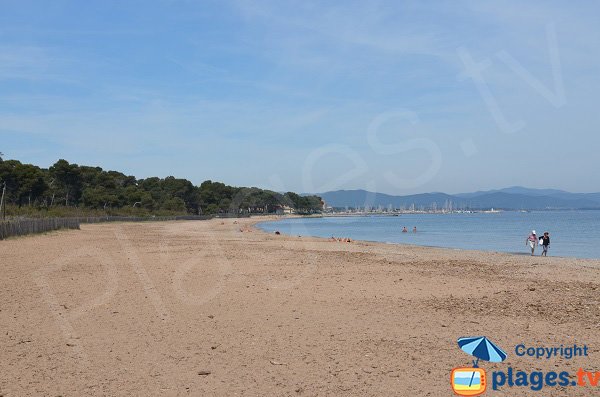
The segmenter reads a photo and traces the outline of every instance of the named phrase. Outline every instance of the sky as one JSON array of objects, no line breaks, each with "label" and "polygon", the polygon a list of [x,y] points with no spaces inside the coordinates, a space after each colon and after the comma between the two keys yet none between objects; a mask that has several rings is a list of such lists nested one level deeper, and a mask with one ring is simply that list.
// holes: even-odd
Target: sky
[{"label": "sky", "polygon": [[238,186],[256,186],[280,191],[317,192],[341,189],[363,189],[394,194],[440,191],[455,193],[520,185],[535,188],[556,188],[579,192],[600,191],[599,159],[600,115],[597,109],[600,69],[600,3],[592,1],[561,2],[557,1],[365,1],[60,1],[0,0],[0,151],[6,157],[47,167],[60,159],[124,172],[139,177],[174,175],[198,184],[208,179]]}]

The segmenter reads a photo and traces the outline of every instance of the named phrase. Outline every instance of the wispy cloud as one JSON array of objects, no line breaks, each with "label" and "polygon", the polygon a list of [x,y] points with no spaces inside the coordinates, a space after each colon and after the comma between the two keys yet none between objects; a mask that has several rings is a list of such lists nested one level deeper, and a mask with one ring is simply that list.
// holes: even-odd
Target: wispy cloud
[{"label": "wispy cloud", "polygon": [[[418,115],[418,125],[390,121],[381,132],[383,141],[398,144],[415,139],[429,139],[440,147],[443,166],[432,179],[412,191],[468,189],[505,183],[539,186],[545,184],[580,190],[568,185],[579,169],[592,168],[599,121],[593,106],[599,80],[600,54],[596,16],[600,10],[594,2],[573,7],[559,2],[521,2],[437,1],[377,2],[249,1],[224,2],[162,1],[141,7],[126,3],[111,6],[98,2],[93,9],[79,9],[71,4],[12,4],[0,16],[0,136],[11,145],[0,149],[7,154],[21,154],[24,160],[36,162],[44,151],[81,161],[142,169],[141,176],[166,166],[192,179],[209,178],[268,186],[273,173],[284,176],[289,189],[302,190],[301,165],[320,148],[335,144],[363,160],[369,170],[346,183],[345,187],[363,187],[372,181],[380,190],[401,193],[407,188],[389,184],[380,176],[390,170],[416,175],[428,167],[427,153],[417,150],[392,156],[378,156],[368,144],[367,128],[378,115],[404,108]],[[470,54],[501,113],[509,122],[522,121],[525,126],[514,135],[503,134],[477,84],[466,74],[459,48]],[[549,178],[531,180],[521,171],[532,164],[542,164],[565,153],[578,153],[572,165],[552,165]],[[353,162],[338,154],[320,160],[319,182],[325,185]],[[548,45],[547,25],[556,30],[556,45]],[[482,165],[499,170],[497,176],[481,172]],[[561,98],[556,75],[565,90]],[[592,176],[588,183],[600,183],[600,177]],[[473,150],[465,157],[465,143]],[[187,167],[176,168],[175,159]],[[552,60],[556,52],[560,68]]]}]

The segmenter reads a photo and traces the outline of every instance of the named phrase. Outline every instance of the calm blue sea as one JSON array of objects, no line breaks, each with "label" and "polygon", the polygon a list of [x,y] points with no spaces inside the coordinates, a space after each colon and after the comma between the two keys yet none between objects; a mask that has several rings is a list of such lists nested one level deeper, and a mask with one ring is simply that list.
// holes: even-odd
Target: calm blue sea
[{"label": "calm blue sea", "polygon": [[[466,249],[472,249],[526,254],[530,248],[525,247],[525,240],[531,230],[535,229],[539,235],[545,231],[550,232],[551,242],[549,255],[556,256],[587,258],[600,258],[600,211],[541,211],[539,212],[514,212],[455,214],[403,214],[397,217],[391,216],[300,218],[288,219],[258,224],[262,229],[269,232],[277,230],[284,234],[324,237],[348,237],[361,240]],[[409,229],[409,233],[401,233],[403,225]],[[541,253],[541,247],[536,247],[536,255]],[[412,233],[413,226],[417,227],[418,233]]]}]

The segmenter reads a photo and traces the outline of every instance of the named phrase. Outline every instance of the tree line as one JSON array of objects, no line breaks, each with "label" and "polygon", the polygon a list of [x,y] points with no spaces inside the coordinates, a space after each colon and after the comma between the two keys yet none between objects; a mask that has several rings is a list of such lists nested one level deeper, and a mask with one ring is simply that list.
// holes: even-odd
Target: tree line
[{"label": "tree line", "polygon": [[153,177],[141,179],[116,171],[107,171],[97,167],[72,164],[62,158],[47,169],[15,160],[3,160],[0,152],[0,194],[4,185],[6,186],[5,203],[15,208],[28,208],[41,211],[56,208],[74,208],[108,212],[112,214],[125,213],[211,214],[226,213],[277,213],[289,208],[300,214],[319,213],[324,205],[319,196],[301,196],[293,192],[281,193],[254,187],[233,187],[220,182],[206,181],[197,186],[188,180],[171,176],[165,178]]}]

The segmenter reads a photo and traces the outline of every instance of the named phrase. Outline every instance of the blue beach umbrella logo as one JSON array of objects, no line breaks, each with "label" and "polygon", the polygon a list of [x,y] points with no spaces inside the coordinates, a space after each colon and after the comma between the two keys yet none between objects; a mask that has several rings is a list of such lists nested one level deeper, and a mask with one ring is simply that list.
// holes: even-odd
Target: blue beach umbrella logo
[{"label": "blue beach umbrella logo", "polygon": [[452,370],[450,382],[453,390],[457,395],[471,397],[480,395],[485,392],[487,384],[486,373],[484,369],[478,367],[479,360],[494,362],[502,362],[507,358],[507,354],[499,347],[483,335],[478,337],[463,337],[458,339],[458,345],[464,352],[476,358],[473,361],[473,367],[460,367]]},{"label": "blue beach umbrella logo", "polygon": [[479,337],[463,337],[458,339],[458,344],[461,349],[468,354],[476,358],[473,363],[476,369],[479,360],[481,360],[492,362],[502,362],[507,358],[507,354],[500,348],[486,337],[484,335]]}]

